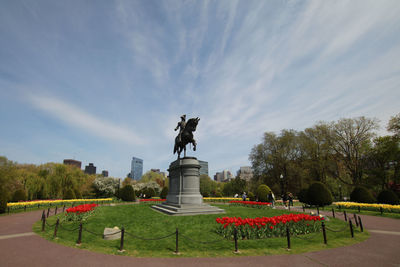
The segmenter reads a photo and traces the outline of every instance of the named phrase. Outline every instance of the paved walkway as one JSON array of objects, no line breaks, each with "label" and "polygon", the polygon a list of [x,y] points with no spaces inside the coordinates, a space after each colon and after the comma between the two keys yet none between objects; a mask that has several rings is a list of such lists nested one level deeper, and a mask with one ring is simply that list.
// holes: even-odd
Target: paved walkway
[{"label": "paved walkway", "polygon": [[361,243],[350,246],[296,255],[285,255],[242,257],[216,258],[181,258],[177,259],[167,258],[137,258],[125,256],[106,255],[79,249],[62,246],[44,239],[32,233],[32,225],[41,217],[41,211],[32,211],[34,212],[21,213],[0,217],[0,266],[24,267],[29,266],[97,266],[175,266],[255,266],[321,266],[400,266],[400,220],[378,217],[361,215],[364,227],[370,231],[372,237]]}]

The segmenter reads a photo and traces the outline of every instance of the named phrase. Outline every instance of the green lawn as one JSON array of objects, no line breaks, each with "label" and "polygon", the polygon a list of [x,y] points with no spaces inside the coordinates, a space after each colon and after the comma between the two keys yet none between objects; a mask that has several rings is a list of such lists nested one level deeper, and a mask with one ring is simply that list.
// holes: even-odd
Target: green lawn
[{"label": "green lawn", "polygon": [[[234,254],[234,242],[223,239],[215,231],[217,224],[214,220],[218,217],[229,216],[236,216],[256,218],[264,216],[269,217],[286,213],[291,213],[287,210],[280,210],[267,208],[263,209],[222,205],[216,205],[226,210],[226,214],[187,216],[168,216],[152,210],[149,205],[123,205],[119,206],[104,206],[96,208],[95,214],[84,223],[84,228],[98,235],[84,231],[82,235],[82,243],[79,248],[86,249],[103,253],[129,255],[139,257],[218,257],[238,255],[246,256],[257,255],[288,254],[301,253],[354,244],[366,240],[370,234],[366,232],[362,233],[357,230],[355,232],[355,238],[351,238],[347,224],[337,219],[332,219],[325,224],[332,229],[346,228],[344,232],[335,233],[327,231],[328,245],[324,245],[322,232],[305,236],[308,240],[292,237],[291,244],[292,249],[288,252],[286,238],[273,238],[258,240],[238,240],[239,254]],[[78,223],[63,223],[57,234],[58,238],[53,238],[54,227],[46,227],[46,231],[41,233],[41,220],[34,225],[33,230],[45,238],[54,242],[68,246],[75,247],[78,236],[78,230],[71,232],[65,229],[73,229],[78,227]],[[120,240],[106,241],[102,239],[102,234],[105,227],[115,227],[125,227],[126,232],[124,246],[125,252],[119,253]],[[133,238],[130,234],[148,239],[166,236],[175,232],[177,227],[179,231],[179,255],[174,255],[176,241],[174,235],[161,240],[150,241]],[[48,224],[53,225],[58,217],[62,218],[63,214],[48,218]],[[198,242],[212,242],[203,244]]]}]

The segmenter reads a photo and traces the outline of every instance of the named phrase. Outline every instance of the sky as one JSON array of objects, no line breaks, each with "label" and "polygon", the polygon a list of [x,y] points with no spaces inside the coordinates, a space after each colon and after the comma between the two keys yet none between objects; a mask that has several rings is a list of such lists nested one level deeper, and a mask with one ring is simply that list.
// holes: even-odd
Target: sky
[{"label": "sky", "polygon": [[170,163],[178,157],[173,154],[174,139],[177,133],[173,130],[184,113],[188,118],[199,117],[200,121],[194,136],[198,144],[197,151],[188,150],[187,154],[208,162],[211,178],[217,171],[230,170],[234,175],[241,166],[251,166],[248,157],[253,146],[260,143],[264,132],[279,132],[283,129],[303,130],[321,121],[331,122],[343,118],[367,117],[379,119],[381,128],[378,133],[384,136],[388,119],[400,112],[400,4],[399,0],[303,1],[275,0],[164,1],[160,0],[126,1],[99,0],[95,1],[4,0],[0,4],[0,155],[19,163],[33,163],[60,162],[70,158],[82,161],[82,168],[90,162],[97,166],[97,173],[108,169],[110,176],[124,178],[130,171],[131,157],[144,159],[144,172],[153,168],[167,170]]}]

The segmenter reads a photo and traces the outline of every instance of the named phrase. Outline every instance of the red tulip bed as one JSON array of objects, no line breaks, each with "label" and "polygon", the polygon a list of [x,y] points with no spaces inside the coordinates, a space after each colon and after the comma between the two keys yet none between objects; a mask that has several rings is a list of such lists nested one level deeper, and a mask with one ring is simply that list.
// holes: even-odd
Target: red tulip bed
[{"label": "red tulip bed", "polygon": [[257,239],[275,237],[281,237],[286,236],[286,226],[288,226],[290,233],[295,235],[306,234],[320,231],[321,227],[320,221],[325,220],[322,217],[305,214],[285,214],[278,216],[271,217],[251,218],[231,217],[216,218],[217,224],[218,222],[217,233],[227,238],[231,239],[233,238],[234,228],[236,228],[238,232],[238,237],[245,239]]},{"label": "red tulip bed", "polygon": [[267,202],[263,202],[249,201],[230,201],[228,202],[232,205],[243,206],[247,206],[261,208],[267,207],[271,206],[271,203]]},{"label": "red tulip bed", "polygon": [[65,219],[68,221],[83,221],[87,219],[93,212],[96,206],[97,207],[98,205],[93,203],[91,204],[84,204],[74,207],[69,208],[66,210],[65,217],[66,215]]}]

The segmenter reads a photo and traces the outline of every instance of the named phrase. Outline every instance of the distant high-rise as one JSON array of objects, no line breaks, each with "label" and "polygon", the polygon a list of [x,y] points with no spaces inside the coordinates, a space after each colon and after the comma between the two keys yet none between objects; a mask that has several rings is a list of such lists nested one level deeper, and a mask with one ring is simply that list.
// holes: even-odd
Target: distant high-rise
[{"label": "distant high-rise", "polygon": [[80,170],[81,168],[81,161],[79,161],[72,159],[64,159],[63,163],[66,165],[71,165],[79,168]]},{"label": "distant high-rise", "polygon": [[102,173],[103,178],[104,177],[108,177],[109,174],[107,170],[103,170]]},{"label": "distant high-rise", "polygon": [[85,166],[85,173],[90,174],[96,174],[96,166],[93,165],[93,163],[89,163],[89,165]]},{"label": "distant high-rise", "polygon": [[253,171],[251,167],[249,166],[243,166],[245,167],[240,167],[240,168],[237,173],[237,176],[244,180],[249,181],[252,179],[253,175]]},{"label": "distant high-rise", "polygon": [[200,175],[204,174],[208,176],[209,175],[208,168],[208,162],[204,161],[198,160],[200,165],[200,171],[199,169]]},{"label": "distant high-rise", "polygon": [[214,176],[214,180],[218,182],[228,182],[235,178],[229,170],[224,170],[221,172],[217,172]]},{"label": "distant high-rise", "polygon": [[135,180],[140,180],[143,174],[143,160],[135,157],[132,157],[131,168],[131,178]]}]

